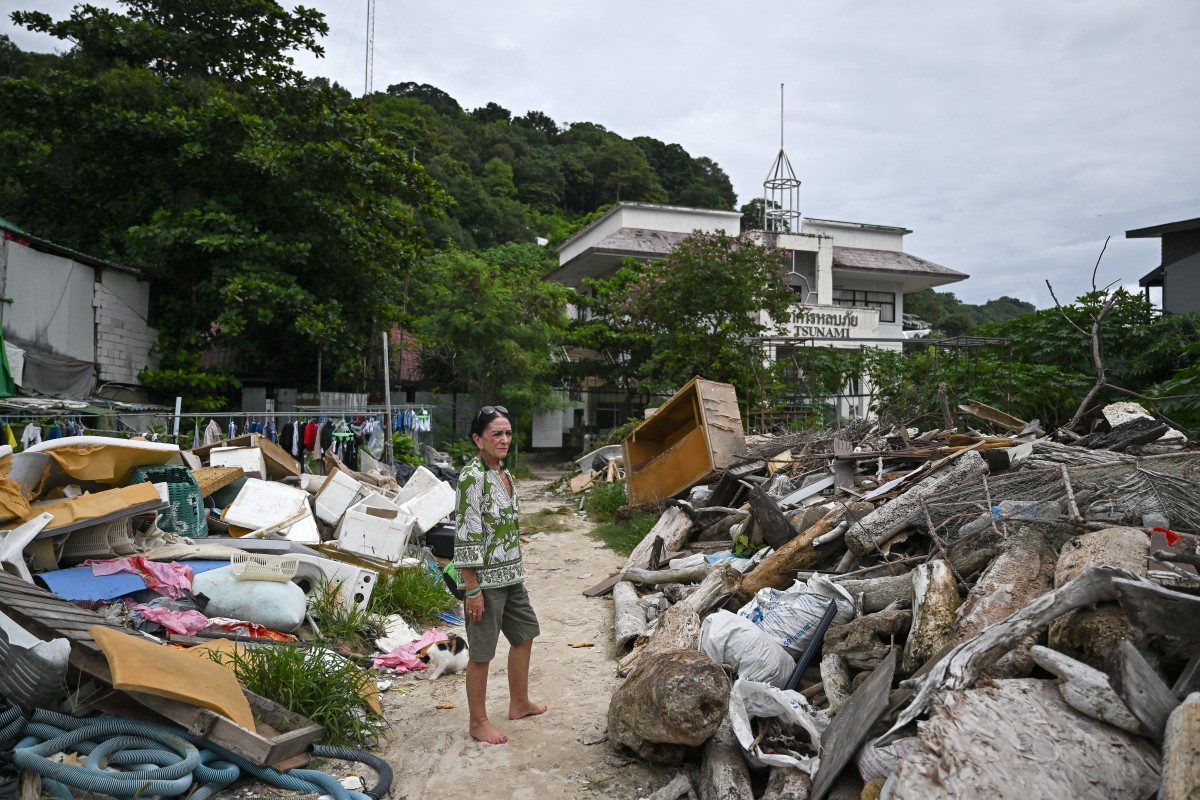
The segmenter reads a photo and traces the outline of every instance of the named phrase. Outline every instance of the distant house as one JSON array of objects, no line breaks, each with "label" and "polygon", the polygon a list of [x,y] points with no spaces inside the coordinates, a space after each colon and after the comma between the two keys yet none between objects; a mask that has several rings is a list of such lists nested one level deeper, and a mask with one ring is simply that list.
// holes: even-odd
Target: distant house
[{"label": "distant house", "polygon": [[1161,260],[1159,266],[1140,279],[1139,285],[1147,290],[1154,287],[1162,288],[1162,311],[1174,313],[1200,312],[1200,217],[1186,220],[1126,231],[1126,238],[1161,238]]},{"label": "distant house", "polygon": [[75,399],[89,399],[101,383],[137,384],[140,371],[158,362],[152,351],[159,333],[147,323],[150,300],[150,286],[138,270],[98,259],[42,239],[0,218],[0,323],[11,377],[24,394]]}]

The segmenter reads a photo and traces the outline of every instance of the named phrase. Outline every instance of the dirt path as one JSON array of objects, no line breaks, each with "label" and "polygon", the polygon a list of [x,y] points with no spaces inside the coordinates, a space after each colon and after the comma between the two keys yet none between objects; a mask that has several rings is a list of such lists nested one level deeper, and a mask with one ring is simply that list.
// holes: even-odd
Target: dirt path
[{"label": "dirt path", "polygon": [[[576,500],[547,493],[548,479],[517,481],[522,511],[527,585],[543,631],[534,646],[530,681],[532,698],[550,705],[547,714],[512,722],[507,719],[507,644],[502,637],[489,679],[488,704],[491,719],[509,736],[508,744],[493,746],[477,743],[468,736],[464,675],[445,675],[430,683],[418,673],[411,684],[400,685],[383,696],[384,711],[394,727],[381,753],[395,771],[391,798],[415,800],[444,797],[502,798],[638,798],[664,783],[667,778],[652,768],[618,754],[606,741],[606,717],[609,700],[619,681],[615,674],[611,599],[588,599],[580,593],[621,566],[624,560],[585,533],[593,526],[574,513]],[[564,513],[536,513],[557,508]],[[592,647],[569,646],[591,641]]]}]

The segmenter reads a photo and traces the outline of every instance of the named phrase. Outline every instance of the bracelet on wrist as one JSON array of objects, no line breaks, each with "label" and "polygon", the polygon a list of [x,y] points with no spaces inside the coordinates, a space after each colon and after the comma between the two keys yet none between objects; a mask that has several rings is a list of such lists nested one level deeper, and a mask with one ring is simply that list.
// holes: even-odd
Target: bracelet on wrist
[{"label": "bracelet on wrist", "polygon": [[468,597],[478,594],[482,591],[482,587],[476,587],[475,589],[469,590],[465,592],[465,596]]}]

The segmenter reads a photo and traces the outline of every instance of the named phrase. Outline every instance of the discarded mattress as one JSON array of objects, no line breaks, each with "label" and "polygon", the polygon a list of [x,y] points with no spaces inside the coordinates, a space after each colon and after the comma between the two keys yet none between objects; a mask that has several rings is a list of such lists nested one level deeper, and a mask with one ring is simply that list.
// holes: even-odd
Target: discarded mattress
[{"label": "discarded mattress", "polygon": [[161,465],[171,463],[180,463],[179,447],[171,444],[97,436],[76,436],[49,440],[28,448],[25,452],[48,454],[61,472],[77,480],[92,481],[117,486],[127,485],[134,469],[141,466]]}]

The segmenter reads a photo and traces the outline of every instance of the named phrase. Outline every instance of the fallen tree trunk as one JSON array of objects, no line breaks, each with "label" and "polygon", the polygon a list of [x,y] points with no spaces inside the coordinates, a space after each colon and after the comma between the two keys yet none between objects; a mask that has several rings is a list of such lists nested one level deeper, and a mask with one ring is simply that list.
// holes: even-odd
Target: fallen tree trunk
[{"label": "fallen tree trunk", "polygon": [[627,581],[644,585],[653,585],[667,583],[695,583],[703,580],[711,571],[712,565],[706,562],[695,566],[676,569],[657,570],[639,569],[626,569],[621,576]]},{"label": "fallen tree trunk", "polygon": [[946,560],[938,559],[918,566],[911,574],[913,590],[913,612],[912,623],[904,651],[902,662],[903,671],[911,674],[921,667],[926,661],[954,639],[954,621],[959,599],[954,576]]},{"label": "fallen tree trunk", "polygon": [[632,642],[645,633],[647,622],[646,612],[632,583],[625,580],[616,584],[613,589],[614,609],[614,634],[617,645],[622,651]]},{"label": "fallen tree trunk", "polygon": [[655,763],[677,763],[685,757],[689,748],[701,745],[713,735],[727,714],[731,684],[723,669],[706,655],[696,650],[667,649],[642,653],[637,668],[612,695],[607,717],[609,734],[612,740],[636,752],[639,756]]},{"label": "fallen tree trunk", "polygon": [[932,475],[922,480],[899,497],[879,507],[851,527],[845,537],[846,544],[852,551],[861,556],[874,552],[883,544],[905,528],[924,521],[923,503],[925,498],[936,495],[946,489],[978,481],[989,470],[981,455],[973,450],[967,450],[937,471]]},{"label": "fallen tree trunk", "polygon": [[839,524],[847,513],[845,507],[839,506],[827,514],[816,523],[795,536],[780,548],[767,557],[742,579],[738,594],[740,602],[748,602],[760,589],[769,588],[784,589],[793,582],[792,573],[797,570],[815,568],[821,564],[839,557],[845,549],[838,543],[832,543],[828,546],[818,549],[813,546],[814,540],[829,532]]},{"label": "fallen tree trunk", "polygon": [[[881,611],[896,602],[909,603],[913,600],[911,576],[905,575],[863,579],[843,579],[833,578],[834,582],[848,591],[860,606],[860,613],[869,614]],[[950,549],[950,562],[959,575],[968,576],[982,569],[1000,552],[1000,548],[982,548],[973,550],[966,547],[955,546]],[[857,600],[862,594],[861,603]]]},{"label": "fallen tree trunk", "polygon": [[663,552],[671,552],[680,550],[690,534],[693,526],[691,519],[680,506],[670,506],[662,514],[652,529],[634,549],[627,560],[622,572],[628,571],[638,565],[649,561],[656,537],[663,537]]},{"label": "fallen tree trunk", "polygon": [[695,610],[684,601],[672,605],[661,615],[653,628],[637,640],[634,650],[619,662],[617,675],[626,676],[636,667],[642,655],[656,652],[683,649],[697,650],[699,644],[701,621]]},{"label": "fallen tree trunk", "polygon": [[700,800],[754,800],[751,784],[749,768],[727,715],[705,746],[698,784]]},{"label": "fallen tree trunk", "polygon": [[701,618],[727,598],[737,592],[742,579],[742,574],[736,569],[726,563],[717,563],[695,590],[683,601],[692,607]]}]

